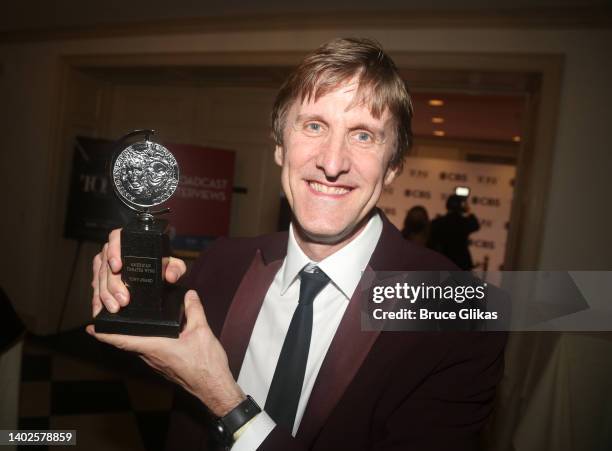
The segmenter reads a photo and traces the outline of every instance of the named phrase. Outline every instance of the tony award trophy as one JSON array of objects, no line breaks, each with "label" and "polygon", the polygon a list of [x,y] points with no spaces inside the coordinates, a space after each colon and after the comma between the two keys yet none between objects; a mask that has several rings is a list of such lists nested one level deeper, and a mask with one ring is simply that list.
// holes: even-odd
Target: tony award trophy
[{"label": "tony award trophy", "polygon": [[[104,308],[96,317],[94,323],[97,332],[146,336],[179,337],[184,314],[184,288],[164,281],[165,270],[170,253],[169,239],[167,233],[168,221],[156,218],[161,214],[168,213],[170,209],[150,210],[172,197],[179,181],[179,168],[175,158],[166,148],[149,139],[155,132],[151,130],[137,130],[121,138],[116,144],[110,167],[110,176],[116,196],[137,215],[121,230],[122,280],[129,290],[131,302],[116,313],[111,313]],[[139,141],[134,141],[139,137],[144,137]]]}]

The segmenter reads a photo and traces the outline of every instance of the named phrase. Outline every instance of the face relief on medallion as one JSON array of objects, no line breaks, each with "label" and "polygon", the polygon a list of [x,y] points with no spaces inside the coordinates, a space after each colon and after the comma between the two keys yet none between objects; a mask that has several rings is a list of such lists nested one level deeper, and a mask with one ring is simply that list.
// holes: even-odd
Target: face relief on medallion
[{"label": "face relief on medallion", "polygon": [[166,148],[154,142],[146,141],[135,143],[123,150],[116,160],[113,169],[113,178],[119,194],[130,203],[143,207],[155,206],[164,202],[174,193],[178,184],[178,166],[175,158]]}]

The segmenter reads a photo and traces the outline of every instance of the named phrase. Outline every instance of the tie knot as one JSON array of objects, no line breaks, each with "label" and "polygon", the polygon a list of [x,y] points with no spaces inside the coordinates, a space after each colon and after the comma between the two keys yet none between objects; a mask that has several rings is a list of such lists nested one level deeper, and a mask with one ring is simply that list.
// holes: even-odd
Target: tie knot
[{"label": "tie knot", "polygon": [[300,290],[299,303],[301,304],[310,305],[321,290],[326,286],[330,279],[326,274],[317,267],[314,267],[311,273],[303,269],[300,273]]}]

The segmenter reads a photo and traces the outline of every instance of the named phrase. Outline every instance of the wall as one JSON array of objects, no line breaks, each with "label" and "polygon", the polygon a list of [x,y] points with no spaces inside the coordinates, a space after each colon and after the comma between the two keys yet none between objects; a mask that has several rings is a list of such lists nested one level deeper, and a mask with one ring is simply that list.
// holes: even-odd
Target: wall
[{"label": "wall", "polygon": [[147,85],[118,85],[113,88],[110,110],[110,125],[106,134],[108,138],[118,137],[133,129],[141,128],[145,123],[164,134],[159,138],[170,142],[209,146],[236,151],[236,161],[234,185],[246,189],[247,194],[235,194],[232,199],[231,236],[254,236],[275,229],[279,202],[271,206],[274,210],[268,213],[259,199],[274,197],[279,198],[280,186],[280,170],[272,159],[272,141],[268,132],[269,115],[276,93],[276,89],[247,87],[220,87]]},{"label": "wall", "polygon": [[[229,51],[288,50],[306,51],[335,36],[356,35],[375,37],[390,51],[439,52],[485,52],[509,54],[561,54],[566,58],[549,197],[540,256],[540,267],[555,269],[612,269],[612,257],[601,249],[611,249],[612,212],[607,208],[609,195],[608,173],[612,165],[612,157],[605,134],[608,127],[607,109],[612,102],[612,89],[609,82],[612,78],[612,30],[444,29],[382,30],[347,30],[333,31],[282,31],[170,36],[75,40],[59,42],[0,45],[0,61],[3,67],[0,77],[1,97],[4,103],[0,136],[2,193],[4,206],[0,228],[3,253],[0,281],[22,315],[31,317],[29,324],[40,332],[53,330],[59,310],[59,300],[47,298],[51,283],[66,286],[69,262],[57,250],[71,248],[57,235],[57,226],[47,222],[48,208],[54,208],[65,188],[59,181],[62,168],[54,166],[53,152],[57,150],[57,105],[61,90],[58,58],[65,55]],[[63,276],[46,283],[45,274],[52,265],[64,267]],[[81,289],[85,290],[88,282],[83,280]],[[90,302],[84,293],[82,303]]]}]

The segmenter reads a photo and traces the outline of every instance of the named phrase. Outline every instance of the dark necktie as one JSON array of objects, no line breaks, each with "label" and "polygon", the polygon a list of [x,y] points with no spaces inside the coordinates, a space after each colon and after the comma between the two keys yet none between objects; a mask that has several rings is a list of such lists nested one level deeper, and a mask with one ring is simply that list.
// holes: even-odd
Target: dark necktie
[{"label": "dark necktie", "polygon": [[313,319],[313,302],[318,293],[328,284],[329,278],[316,267],[314,272],[307,272],[303,269],[300,273],[300,292],[298,304],[290,323],[277,364],[266,401],[265,410],[276,423],[291,432],[293,428],[303,383],[311,339]]}]

